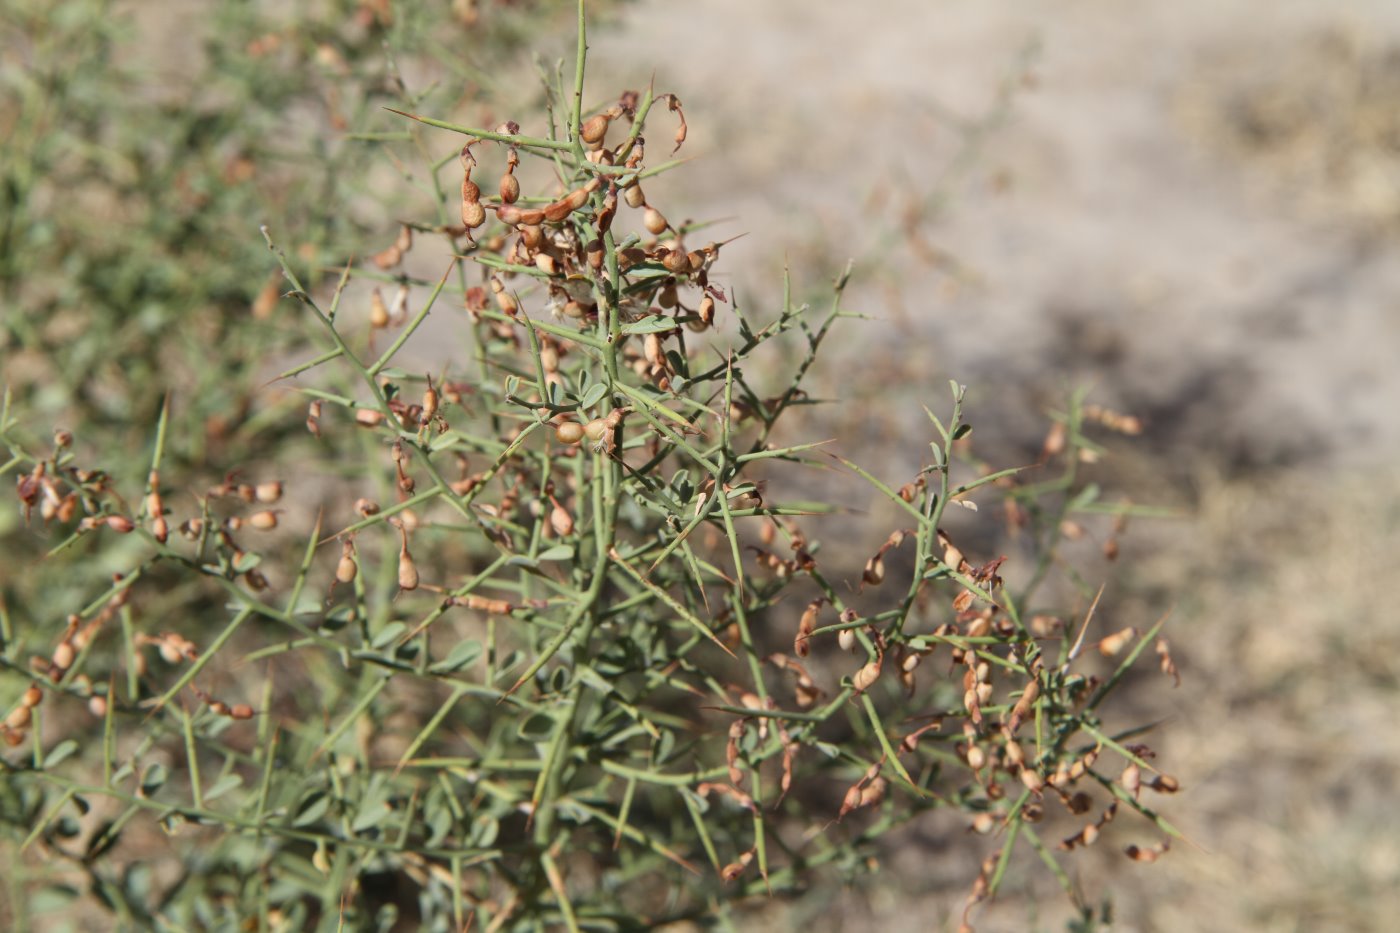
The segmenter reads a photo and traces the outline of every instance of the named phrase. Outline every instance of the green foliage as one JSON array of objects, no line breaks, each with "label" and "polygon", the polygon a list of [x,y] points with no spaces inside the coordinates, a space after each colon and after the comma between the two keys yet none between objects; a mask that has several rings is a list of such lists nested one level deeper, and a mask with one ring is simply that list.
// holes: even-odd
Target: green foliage
[{"label": "green foliage", "polygon": [[[1132,426],[1075,398],[1057,418],[1036,483],[971,458],[961,385],[928,403],[928,461],[915,477],[886,478],[816,444],[781,439],[823,345],[844,317],[844,274],[824,311],[782,300],[770,313],[744,308],[713,279],[724,244],[699,245],[701,224],[668,222],[640,186],[669,169],[686,133],[679,99],[645,90],[586,108],[582,9],[575,72],[548,85],[543,115],[486,130],[408,114],[381,144],[421,185],[378,223],[376,256],[346,264],[333,290],[307,277],[328,242],[346,243],[337,209],[352,198],[343,150],[317,156],[327,180],[312,203],[288,202],[263,232],[281,270],[264,326],[216,329],[172,400],[155,364],[192,297],[233,309],[255,301],[272,268],[247,281],[249,241],[192,207],[178,223],[165,200],[134,227],[171,250],[170,222],[211,250],[193,270],[172,250],[121,287],[93,272],[122,242],[73,239],[83,294],[140,307],[154,324],[147,370],[120,377],[123,425],[153,413],[149,461],[108,460],[100,427],[36,441],[44,391],[95,392],[104,381],[45,373],[6,398],[0,430],[27,524],[48,528],[46,578],[67,578],[63,593],[16,587],[22,610],[1,615],[6,718],[0,822],[22,857],[44,853],[20,897],[71,909],[74,897],[128,925],[169,929],[221,928],[634,929],[723,915],[738,899],[800,892],[817,878],[859,876],[889,832],[932,811],[958,811],[998,844],[983,852],[968,909],[997,892],[1017,851],[1029,848],[1078,896],[1037,825],[1057,797],[1082,823],[1062,849],[1087,845],[1119,808],[1138,811],[1144,830],[1176,835],[1144,797],[1174,788],[1143,746],[1103,720],[1103,707],[1143,651],[1156,646],[1159,626],[1098,641],[1109,668],[1086,667],[1084,631],[1041,585],[1068,568],[1062,546],[1075,521],[1122,521],[1134,508],[1105,502],[1079,465],[1103,453],[1092,432]],[[887,500],[898,521],[853,588],[840,580],[853,546],[814,537],[836,505],[788,495],[811,468],[849,470]],[[199,486],[179,473],[229,392],[279,398],[217,453],[228,478]],[[419,332],[447,318],[464,337],[458,358],[436,377],[412,360]],[[973,507],[1019,529],[1016,580],[965,525]],[[261,114],[216,125],[235,152],[290,151]],[[268,389],[254,385],[273,348],[320,343]],[[245,105],[301,86],[248,65]],[[221,190],[202,203],[217,216],[245,220],[256,202]],[[20,226],[35,262],[53,269],[36,214]],[[56,339],[8,330],[23,352],[58,355]],[[443,257],[442,278],[416,278],[409,260],[424,252]],[[92,340],[138,343],[115,317]],[[755,389],[756,374],[787,373],[776,396]],[[177,106],[186,141],[203,138],[197,119]],[[499,197],[520,159],[523,197]],[[395,294],[359,308],[357,284]],[[35,134],[30,164],[59,158]],[[803,349],[797,359],[772,352],[786,333]],[[38,309],[22,274],[5,285]],[[15,187],[27,211],[42,198]]]}]

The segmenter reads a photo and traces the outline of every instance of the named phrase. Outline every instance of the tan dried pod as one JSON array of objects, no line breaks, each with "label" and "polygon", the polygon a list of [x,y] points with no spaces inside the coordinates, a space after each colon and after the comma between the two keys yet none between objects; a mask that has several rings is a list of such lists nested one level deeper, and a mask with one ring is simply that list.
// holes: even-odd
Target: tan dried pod
[{"label": "tan dried pod", "polygon": [[590,441],[596,443],[603,440],[609,429],[609,425],[606,418],[598,418],[590,421],[583,426],[584,433]]},{"label": "tan dried pod", "polygon": [[1045,784],[1044,779],[1036,769],[1028,767],[1023,767],[1019,773],[1019,777],[1023,785],[1034,794],[1040,794]]},{"label": "tan dried pod", "polygon": [[100,694],[91,696],[88,702],[88,709],[91,715],[97,718],[104,718],[107,712],[108,704],[106,697]]},{"label": "tan dried pod", "polygon": [[485,209],[479,201],[462,201],[461,219],[464,226],[469,229],[474,229],[483,225],[485,221]]},{"label": "tan dried pod", "polygon": [[851,679],[856,692],[864,692],[878,680],[881,672],[881,664],[879,660],[873,660],[864,665]]},{"label": "tan dried pod", "polygon": [[283,493],[283,482],[276,480],[256,484],[254,488],[254,495],[257,502],[264,504],[271,504],[279,501]]},{"label": "tan dried pod", "polygon": [[356,409],[355,420],[360,426],[373,428],[381,424],[384,419],[384,415],[377,410],[365,408]]},{"label": "tan dried pod", "polygon": [[31,709],[23,704],[14,708],[7,716],[5,720],[5,725],[9,728],[17,731],[26,729],[29,725],[31,721],[32,715]]},{"label": "tan dried pod", "polygon": [[537,268],[549,276],[554,276],[558,274],[558,267],[555,258],[547,253],[540,252],[535,255],[534,262]]},{"label": "tan dried pod", "polygon": [[23,705],[32,708],[40,705],[43,699],[43,691],[36,685],[31,684],[22,696],[22,701]]},{"label": "tan dried pod", "polygon": [[370,323],[372,328],[382,329],[388,326],[390,322],[390,315],[388,307],[379,288],[375,288],[371,295],[371,302]]},{"label": "tan dried pod", "polygon": [[411,591],[418,588],[420,580],[418,569],[409,551],[407,543],[407,530],[400,525],[401,539],[401,549],[399,558],[397,579],[400,589],[404,591]]},{"label": "tan dried pod", "polygon": [[526,225],[520,227],[521,243],[528,249],[537,249],[543,244],[543,231],[541,225]]},{"label": "tan dried pod", "polygon": [[342,554],[338,562],[336,570],[336,582],[346,584],[353,582],[357,575],[358,569],[355,559],[354,543],[348,540],[342,544]]},{"label": "tan dried pod", "polygon": [[571,534],[574,529],[574,520],[568,511],[555,499],[551,497],[553,506],[550,516],[550,525],[556,536],[565,537]]},{"label": "tan dried pod", "polygon": [[586,261],[591,269],[596,272],[602,269],[604,263],[605,255],[603,244],[600,239],[595,238],[587,243],[584,248]]},{"label": "tan dried pod", "polygon": [[709,325],[713,323],[715,311],[715,300],[707,294],[700,302],[697,312],[701,320],[704,324]]},{"label": "tan dried pod", "polygon": [[1136,635],[1136,629],[1132,627],[1127,627],[1104,638],[1097,645],[1099,652],[1106,657],[1111,657],[1116,655],[1126,647]]},{"label": "tan dried pod", "polygon": [[563,421],[556,428],[556,439],[562,444],[575,445],[581,442],[586,432],[584,426],[572,421]]},{"label": "tan dried pod", "polygon": [[518,180],[509,170],[501,177],[499,185],[499,194],[502,201],[507,204],[513,204],[518,200],[520,193],[520,185]]},{"label": "tan dried pod", "polygon": [[61,670],[66,670],[71,667],[76,659],[76,651],[72,643],[68,641],[64,641],[57,646],[52,657],[52,662],[55,667]]},{"label": "tan dried pod", "polygon": [[259,530],[271,530],[276,528],[278,524],[278,519],[277,512],[273,510],[264,510],[253,514],[248,520],[248,524],[253,528]]},{"label": "tan dried pod", "polygon": [[690,264],[686,255],[681,249],[674,249],[666,252],[662,260],[663,267],[675,274],[684,274],[690,272]]},{"label": "tan dried pod", "polygon": [[580,128],[580,137],[589,149],[598,149],[602,146],[611,118],[607,112],[596,115],[584,122]]},{"label": "tan dried pod", "polygon": [[1141,772],[1139,766],[1134,762],[1130,762],[1124,769],[1120,777],[1120,782],[1126,791],[1130,794],[1136,797],[1141,786]]},{"label": "tan dried pod", "polygon": [[665,231],[669,225],[668,221],[661,212],[648,205],[643,217],[643,224],[647,231],[654,235],[658,235]]},{"label": "tan dried pod", "polygon": [[677,286],[674,280],[668,280],[662,287],[659,292],[657,298],[658,305],[665,309],[673,309],[677,307],[679,303],[678,292]]},{"label": "tan dried pod", "polygon": [[236,704],[229,709],[229,716],[236,720],[250,720],[254,715],[254,711],[250,705],[246,704]]}]

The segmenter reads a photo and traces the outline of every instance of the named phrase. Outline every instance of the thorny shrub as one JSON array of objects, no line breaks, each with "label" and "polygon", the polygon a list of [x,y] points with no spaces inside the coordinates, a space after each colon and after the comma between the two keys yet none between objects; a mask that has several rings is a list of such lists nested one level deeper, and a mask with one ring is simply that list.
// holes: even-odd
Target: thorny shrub
[{"label": "thorny shrub", "polygon": [[[991,469],[968,454],[961,385],[928,421],[930,460],[914,477],[879,477],[817,443],[779,443],[778,424],[807,398],[804,380],[843,311],[844,274],[825,312],[784,302],[771,316],[745,311],[715,277],[724,244],[702,241],[701,225],[669,218],[649,192],[687,138],[680,99],[648,90],[585,107],[582,4],[573,88],[558,80],[530,134],[511,121],[486,131],[408,113],[439,213],[387,229],[381,252],[346,266],[324,307],[264,229],[284,275],[278,321],[302,314],[326,348],[280,377],[304,396],[305,426],[324,451],[281,476],[230,474],[211,488],[171,490],[160,473],[174,399],[163,408],[145,477],[111,473],[84,438],[59,430],[45,446],[24,438],[8,400],[0,424],[24,519],[59,536],[47,559],[107,567],[111,582],[64,618],[1,618],[4,642],[4,822],[12,836],[58,865],[46,891],[74,893],[66,867],[118,918],[172,929],[344,925],[354,928],[644,928],[725,911],[727,901],[799,891],[825,870],[858,875],[885,834],[934,810],[957,810],[988,843],[968,842],[978,872],[963,913],[995,894],[1022,842],[1078,897],[1053,851],[1092,846],[1121,809],[1146,817],[1123,852],[1153,862],[1177,833],[1153,811],[1152,797],[1178,788],[1137,734],[1104,725],[1103,706],[1144,651],[1176,677],[1160,626],[1094,635],[1093,604],[1077,617],[1037,596],[1045,579],[1067,568],[1059,543],[1107,521],[1109,558],[1133,506],[1106,504],[1077,471],[1103,452],[1091,432],[1138,433],[1136,420],[1073,400],[1054,420],[1037,468]],[[814,537],[831,505],[780,499],[785,467],[847,469],[889,502],[899,521],[850,585],[829,573],[853,546]],[[435,377],[398,364],[411,335],[447,303],[460,303],[471,356]],[[953,512],[1016,532],[1022,573],[951,530]],[[433,239],[452,253],[441,279],[418,280],[403,268],[408,254]],[[747,374],[762,368],[790,373],[781,393],[761,397]],[[770,359],[763,348],[785,332],[806,344],[801,358]],[[1041,837],[1057,809],[1075,830],[1057,842]],[[345,306],[354,279],[375,287],[363,310]],[[446,152],[444,130],[466,138]]]}]

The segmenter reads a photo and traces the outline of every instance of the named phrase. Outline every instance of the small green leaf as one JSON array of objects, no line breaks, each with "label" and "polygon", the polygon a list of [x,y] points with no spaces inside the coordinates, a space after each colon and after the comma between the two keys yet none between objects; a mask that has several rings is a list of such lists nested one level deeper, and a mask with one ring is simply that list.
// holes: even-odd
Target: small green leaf
[{"label": "small green leaf", "polygon": [[44,769],[51,769],[75,753],[79,749],[78,741],[69,739],[62,742],[51,750],[46,756],[43,763]]},{"label": "small green leaf", "polygon": [[536,713],[521,723],[518,729],[519,736],[527,742],[540,742],[547,741],[552,735],[555,725],[555,719],[547,713]]},{"label": "small green leaf", "polygon": [[444,659],[436,664],[432,665],[431,670],[438,673],[445,673],[457,671],[472,664],[480,658],[483,652],[483,647],[480,641],[474,640],[463,640],[455,645]]},{"label": "small green leaf", "polygon": [[141,779],[141,791],[146,796],[151,796],[165,784],[169,777],[167,768],[162,763],[155,763],[145,770]]},{"label": "small green leaf", "polygon": [[376,649],[381,649],[395,642],[407,629],[407,625],[399,620],[388,624],[375,635],[370,646]]},{"label": "small green leaf", "polygon": [[598,404],[606,394],[607,390],[606,386],[601,383],[594,383],[583,391],[579,398],[579,405],[581,409],[589,409]]},{"label": "small green leaf", "polygon": [[329,797],[324,791],[316,791],[302,805],[292,822],[293,827],[303,827],[317,822],[325,815],[329,808],[331,802]]},{"label": "small green leaf", "polygon": [[225,776],[214,783],[203,795],[206,802],[216,798],[240,786],[243,782],[242,775],[232,773]]},{"label": "small green leaf", "polygon": [[651,315],[626,325],[621,331],[628,335],[662,333],[675,329],[676,323],[674,319],[665,316]]},{"label": "small green leaf", "polygon": [[574,550],[571,546],[560,544],[539,553],[536,559],[540,561],[554,562],[572,559],[574,555]]}]

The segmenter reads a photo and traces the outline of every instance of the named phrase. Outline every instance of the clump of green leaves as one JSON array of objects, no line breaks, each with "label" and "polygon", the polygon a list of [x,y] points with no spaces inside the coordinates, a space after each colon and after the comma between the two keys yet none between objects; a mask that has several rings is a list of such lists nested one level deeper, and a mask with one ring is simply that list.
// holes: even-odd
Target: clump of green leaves
[{"label": "clump of green leaves", "polygon": [[[215,486],[173,495],[160,473],[171,420],[162,413],[144,487],[90,465],[69,437],[41,450],[19,441],[8,406],[0,422],[25,514],[65,532],[50,560],[103,560],[112,580],[66,618],[34,625],[4,616],[4,655],[16,701],[0,735],[13,748],[2,818],[23,840],[87,877],[88,890],[120,917],[168,925],[385,928],[404,921],[426,929],[631,929],[714,915],[735,900],[800,891],[822,872],[858,873],[882,836],[932,810],[955,809],[997,844],[971,856],[981,866],[967,908],[997,892],[1019,847],[1034,850],[1076,895],[1039,825],[1057,807],[1077,822],[1063,849],[1092,845],[1121,807],[1145,816],[1127,855],[1151,861],[1176,832],[1151,809],[1149,794],[1177,789],[1145,745],[1103,723],[1102,707],[1147,648],[1174,672],[1158,627],[1087,640],[1094,609],[1078,622],[1037,596],[1078,513],[1104,512],[1120,523],[1132,507],[1102,505],[1076,469],[1099,452],[1090,428],[1129,431],[1130,422],[1074,400],[1048,436],[1042,471],[1061,466],[1059,477],[1027,485],[1021,468],[993,470],[968,457],[961,385],[928,419],[929,460],[915,477],[886,478],[817,444],[779,440],[825,340],[843,317],[844,274],[822,312],[784,300],[771,315],[744,310],[718,279],[723,243],[701,242],[701,225],[669,220],[642,187],[671,169],[688,132],[679,98],[646,90],[587,107],[582,5],[575,73],[550,90],[544,118],[481,129],[405,112],[437,213],[389,229],[393,247],[343,268],[328,301],[302,279],[267,229],[283,284],[323,350],[281,374],[306,403],[287,423],[310,430],[322,449],[278,477],[231,475]],[[899,520],[851,586],[835,575],[851,547],[814,536],[835,505],[778,496],[803,469],[837,467],[863,478],[891,504]],[[1004,561],[954,529],[953,512],[993,513],[992,503],[1022,534],[1030,572],[1008,585]],[[411,338],[434,316],[460,315],[470,351],[437,377],[405,362]],[[156,883],[121,847],[152,822],[171,835],[176,881]],[[444,245],[441,278],[415,279],[404,264],[433,239]],[[764,396],[749,376],[758,368],[785,367],[786,388]],[[765,356],[782,333],[801,337],[800,359]],[[396,290],[352,309],[355,280]],[[1114,660],[1107,670],[1083,669],[1085,647]],[[527,159],[544,182],[515,178]]]}]

